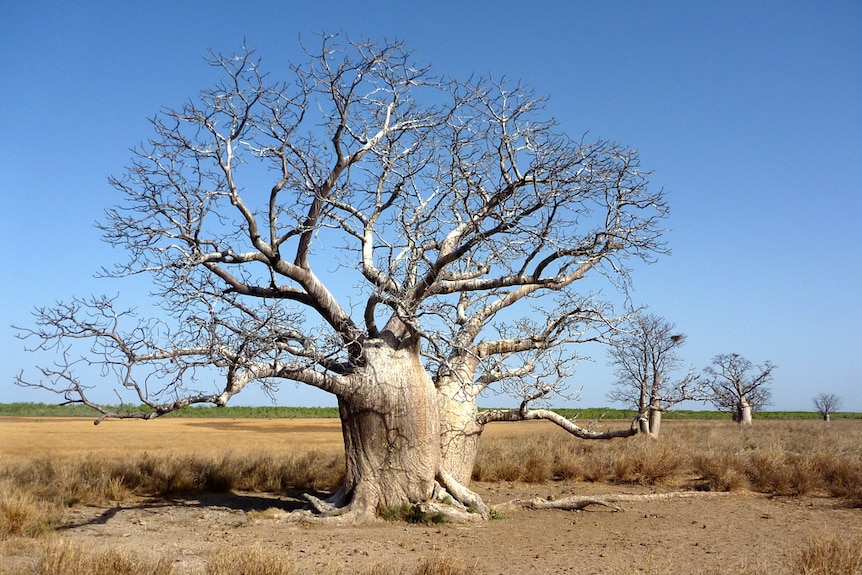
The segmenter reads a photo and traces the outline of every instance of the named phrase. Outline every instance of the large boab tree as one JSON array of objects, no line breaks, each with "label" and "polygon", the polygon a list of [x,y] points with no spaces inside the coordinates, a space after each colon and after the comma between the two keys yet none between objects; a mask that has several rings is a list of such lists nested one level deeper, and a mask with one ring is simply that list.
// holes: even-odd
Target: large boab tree
[{"label": "large boab tree", "polygon": [[[480,432],[488,421],[547,418],[582,438],[630,436],[635,429],[596,431],[544,409],[531,409],[529,402],[559,392],[577,356],[573,344],[602,338],[615,322],[608,308],[573,288],[584,276],[627,283],[628,258],[648,260],[662,250],[660,224],[667,211],[662,192],[649,192],[636,152],[606,141],[572,140],[541,114],[544,102],[521,85],[487,78],[463,82],[435,77],[398,43],[374,44],[324,36],[302,65],[291,65],[287,82],[270,81],[252,51],[209,59],[222,80],[179,108],[164,110],[152,120],[155,137],[134,150],[131,166],[111,184],[124,196],[100,224],[106,241],[130,254],[129,260],[102,271],[113,278],[149,273],[161,308],[154,319],[118,307],[116,298],[88,297],[36,311],[36,327],[21,330],[31,347],[59,351],[60,359],[34,379],[22,374],[18,383],[49,388],[102,411],[102,417],[152,418],[194,404],[224,405],[251,383],[275,393],[281,380],[317,387],[338,397],[347,465],[345,484],[326,502],[310,498],[315,512],[339,521],[366,520],[382,506],[446,502],[487,515],[487,508],[468,486]],[[148,411],[116,413],[91,401],[81,366],[96,365],[117,378],[117,391],[149,406]],[[477,397],[490,388],[517,393],[521,406],[512,410],[477,411]],[[222,383],[207,389],[213,373],[219,373]],[[74,344],[79,338],[90,342],[82,354]]]}]

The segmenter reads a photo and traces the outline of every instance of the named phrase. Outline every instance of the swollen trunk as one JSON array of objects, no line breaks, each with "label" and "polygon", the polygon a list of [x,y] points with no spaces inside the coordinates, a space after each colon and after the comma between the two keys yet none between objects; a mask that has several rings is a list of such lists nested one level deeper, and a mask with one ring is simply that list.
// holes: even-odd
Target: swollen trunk
[{"label": "swollen trunk", "polygon": [[480,437],[483,429],[477,421],[478,411],[474,397],[455,381],[449,381],[438,386],[438,401],[441,426],[442,467],[457,481],[464,486],[469,485],[478,450]]},{"label": "swollen trunk", "polygon": [[396,348],[379,339],[365,344],[366,367],[357,375],[357,384],[350,393],[338,399],[346,456],[346,478],[339,495],[361,513],[375,513],[381,506],[391,507],[428,501],[433,494],[440,457],[440,431],[434,385],[421,365],[416,349]]}]

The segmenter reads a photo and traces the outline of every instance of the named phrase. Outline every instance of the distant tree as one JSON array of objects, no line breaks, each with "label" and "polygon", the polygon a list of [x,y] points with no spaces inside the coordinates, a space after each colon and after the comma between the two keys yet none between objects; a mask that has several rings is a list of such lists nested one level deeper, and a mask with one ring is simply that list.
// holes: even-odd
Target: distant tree
[{"label": "distant tree", "polygon": [[[629,262],[663,253],[662,223],[667,211],[662,190],[650,191],[636,152],[611,142],[571,139],[543,114],[544,101],[520,84],[488,78],[460,82],[435,76],[399,43],[352,42],[324,36],[320,46],[307,49],[308,62],[291,64],[283,82],[268,77],[250,49],[229,57],[214,54],[210,62],[222,80],[178,108],[166,108],[151,120],[155,135],[136,149],[126,173],[110,180],[122,198],[100,225],[106,240],[129,258],[103,272],[113,278],[147,274],[162,315],[143,318],[107,297],[78,298],[36,311],[36,327],[21,330],[32,348],[53,353],[37,379],[22,375],[17,383],[47,388],[100,410],[103,417],[153,418],[197,403],[222,406],[248,386],[258,385],[274,395],[280,382],[290,381],[327,391],[337,399],[343,429],[346,465],[344,485],[326,502],[308,499],[323,519],[344,523],[369,520],[383,507],[424,504],[454,515],[472,509],[488,517],[488,508],[468,486],[482,428],[488,421],[546,419],[583,438],[634,435],[633,427],[603,432],[583,428],[547,409],[530,409],[528,403],[561,391],[580,342],[602,337],[614,315],[579,287],[584,276],[628,280]],[[99,386],[112,386],[128,403],[147,405],[141,413],[116,412],[91,400],[83,369],[102,368]],[[515,393],[520,408],[479,412],[476,398],[491,390]],[[218,386],[204,383],[218,373]]]},{"label": "distant tree", "polygon": [[843,402],[839,396],[832,394],[821,393],[816,396],[812,400],[815,407],[822,417],[824,421],[830,421],[831,414],[841,409]]},{"label": "distant tree", "polygon": [[675,324],[653,314],[634,313],[613,339],[609,353],[612,365],[616,367],[615,387],[609,395],[610,400],[636,407],[639,415],[639,432],[659,437],[662,412],[683,401],[703,399],[701,380],[693,370],[679,377],[677,372],[682,361],[677,351],[685,342],[686,336],[675,331]]},{"label": "distant tree", "polygon": [[750,425],[752,421],[752,413],[760,410],[771,402],[770,384],[775,366],[769,360],[758,366],[754,366],[750,361],[738,354],[718,354],[713,360],[713,365],[703,370],[706,377],[707,398],[717,409],[733,413],[733,420],[743,425]]}]

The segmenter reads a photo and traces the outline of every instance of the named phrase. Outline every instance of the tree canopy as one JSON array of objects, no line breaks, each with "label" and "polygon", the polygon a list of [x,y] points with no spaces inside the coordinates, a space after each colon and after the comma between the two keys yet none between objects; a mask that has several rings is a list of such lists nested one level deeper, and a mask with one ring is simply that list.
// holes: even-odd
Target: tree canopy
[{"label": "tree canopy", "polygon": [[686,336],[676,330],[676,325],[659,316],[636,310],[613,337],[609,353],[617,377],[614,390],[609,394],[609,398],[636,408],[639,414],[641,431],[658,437],[661,413],[684,401],[703,399],[704,395],[700,378],[691,368],[684,376],[677,373],[682,361],[678,350],[685,342]]},{"label": "tree canopy", "polygon": [[771,402],[771,391],[769,386],[773,378],[772,374],[776,366],[768,360],[756,367],[751,361],[736,353],[716,355],[713,359],[713,365],[705,369],[704,373],[707,379],[706,384],[709,390],[709,400],[718,410],[731,412],[735,421],[744,424],[750,424],[752,413],[760,410]]},{"label": "tree canopy", "polygon": [[[148,274],[164,315],[142,318],[110,296],[89,296],[36,311],[36,327],[22,329],[22,337],[35,338],[35,348],[61,351],[58,363],[42,367],[38,382],[22,376],[18,383],[46,387],[103,410],[103,416],[153,417],[196,403],[223,405],[253,382],[275,393],[279,381],[290,380],[330,392],[339,399],[348,455],[386,468],[404,464],[386,459],[405,447],[390,437],[389,452],[358,456],[372,436],[369,409],[381,417],[384,436],[402,424],[411,445],[442,435],[443,455],[424,454],[429,469],[413,491],[374,487],[372,497],[360,485],[369,468],[349,463],[346,496],[376,505],[383,498],[428,499],[434,479],[455,494],[470,478],[449,459],[473,460],[461,449],[446,451],[489,420],[528,416],[527,403],[561,390],[578,355],[573,343],[601,339],[616,320],[610,307],[576,286],[586,276],[602,276],[626,286],[631,258],[648,261],[665,250],[661,227],[668,210],[663,190],[651,190],[636,151],[606,140],[572,139],[544,114],[545,101],[522,84],[488,77],[459,80],[436,76],[400,43],[378,43],[323,36],[316,49],[305,48],[306,61],[291,64],[286,79],[270,79],[252,49],[207,60],[221,79],[178,108],[165,108],[151,120],[154,136],[136,148],[125,172],[109,181],[121,196],[99,225],[106,240],[129,258],[101,271],[108,277]],[[88,400],[88,383],[77,375],[76,366],[96,364],[115,378],[118,391],[152,407],[153,413],[112,413]],[[479,416],[474,405],[479,393],[491,387],[515,394],[523,402],[517,411]],[[216,389],[200,375],[216,370],[223,380]],[[87,340],[83,353],[71,343]]]}]

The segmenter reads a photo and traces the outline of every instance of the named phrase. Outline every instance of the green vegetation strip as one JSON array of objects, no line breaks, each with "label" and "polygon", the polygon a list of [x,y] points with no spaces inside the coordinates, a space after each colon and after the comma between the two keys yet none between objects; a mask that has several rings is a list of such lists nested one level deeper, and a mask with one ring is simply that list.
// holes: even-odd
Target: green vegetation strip
[{"label": "green vegetation strip", "polygon": [[[212,418],[338,418],[338,409],[334,407],[233,406],[220,407],[191,407],[169,414],[163,417],[179,417],[188,418],[193,417]],[[22,416],[45,417],[49,416],[66,417],[96,417],[100,415],[94,410],[82,405],[56,405],[40,403],[10,403],[0,405],[0,416]],[[112,406],[107,409],[117,412],[150,411],[146,406]]]},{"label": "green vegetation strip", "polygon": [[[190,407],[167,415],[164,417],[247,418],[338,418],[338,409],[334,407],[243,406],[227,406],[223,407]],[[63,417],[97,417],[98,413],[84,405],[59,405],[40,403],[0,403],[0,416]],[[574,418],[586,422],[600,419],[615,420],[631,420],[635,415],[635,411],[610,408],[587,408],[581,409],[562,408],[553,410],[568,418]],[[663,418],[667,420],[705,420],[730,419],[730,414],[715,411],[675,410],[665,412]],[[817,412],[790,411],[769,411],[755,414],[755,419],[790,420],[819,419]],[[832,419],[862,419],[862,412],[840,412],[832,414]],[[147,411],[146,406],[112,406],[110,410],[119,412],[126,411]]]}]

